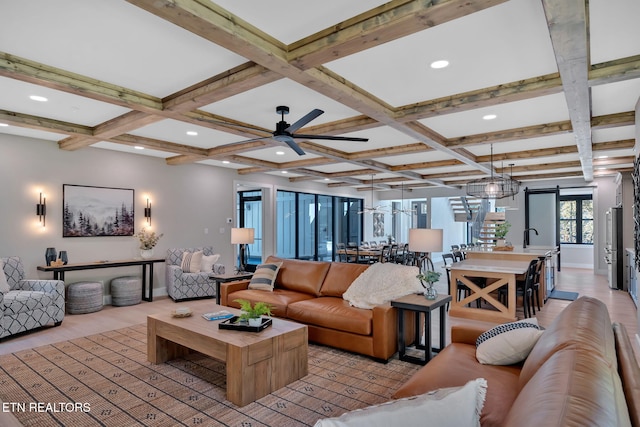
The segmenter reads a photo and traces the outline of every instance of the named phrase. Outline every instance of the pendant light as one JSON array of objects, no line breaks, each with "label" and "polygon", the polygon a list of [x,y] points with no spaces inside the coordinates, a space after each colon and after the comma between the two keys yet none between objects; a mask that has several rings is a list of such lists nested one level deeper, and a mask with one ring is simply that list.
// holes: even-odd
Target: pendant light
[{"label": "pendant light", "polygon": [[520,184],[518,181],[502,176],[494,176],[493,159],[493,145],[491,144],[490,166],[491,172],[490,178],[484,178],[477,180],[469,181],[466,185],[466,191],[467,195],[485,199],[500,199],[506,197],[513,196],[518,193]]}]

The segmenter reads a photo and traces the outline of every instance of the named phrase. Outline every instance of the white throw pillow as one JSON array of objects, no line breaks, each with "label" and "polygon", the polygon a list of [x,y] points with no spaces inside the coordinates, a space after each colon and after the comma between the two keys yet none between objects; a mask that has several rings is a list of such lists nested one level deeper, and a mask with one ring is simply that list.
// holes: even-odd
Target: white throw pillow
[{"label": "white throw pillow", "polygon": [[215,254],[213,255],[207,256],[203,255],[202,257],[201,268],[201,272],[213,273],[213,267],[220,257],[220,254]]},{"label": "white throw pillow", "polygon": [[255,271],[248,286],[249,289],[255,289],[260,290],[273,291],[274,286],[277,275],[282,262],[274,262],[276,263],[262,264],[257,266]]},{"label": "white throw pillow", "polygon": [[375,263],[362,272],[352,283],[343,295],[343,299],[347,300],[350,305],[360,308],[371,309],[375,306],[383,304],[397,298],[414,293],[422,293],[424,289],[419,281],[416,277],[419,273],[418,267],[391,263]]},{"label": "white throw pillow", "polygon": [[479,362],[483,364],[494,365],[508,365],[518,363],[524,360],[529,354],[542,334],[544,329],[538,326],[537,318],[529,318],[518,321],[499,325],[485,332],[479,336],[476,342],[476,357]]},{"label": "white throw pillow", "polygon": [[10,288],[6,279],[6,277],[4,273],[4,262],[1,258],[0,261],[0,293],[6,293],[10,291]]},{"label": "white throw pillow", "polygon": [[339,417],[325,419],[317,421],[314,427],[385,427],[397,425],[404,427],[440,427],[444,426],[461,427],[475,427],[480,426],[480,415],[485,401],[487,384],[485,379],[481,378],[467,382],[466,386],[442,389],[420,395],[388,402],[346,413]]},{"label": "white throw pillow", "polygon": [[199,273],[201,268],[203,253],[201,250],[196,252],[184,252],[182,260],[181,265],[183,272],[188,273]]}]

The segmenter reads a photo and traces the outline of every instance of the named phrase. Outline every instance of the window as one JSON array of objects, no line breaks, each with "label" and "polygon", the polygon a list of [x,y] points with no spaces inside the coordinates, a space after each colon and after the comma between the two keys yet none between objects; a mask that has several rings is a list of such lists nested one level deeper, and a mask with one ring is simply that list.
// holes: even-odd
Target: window
[{"label": "window", "polygon": [[278,257],[332,261],[334,253],[335,242],[359,241],[362,234],[362,216],[356,213],[362,209],[363,200],[359,199],[278,190],[277,195],[276,221],[276,252]]},{"label": "window", "polygon": [[566,195],[560,197],[560,237],[561,243],[568,244],[593,244],[594,225],[593,216],[593,201],[591,195]]}]

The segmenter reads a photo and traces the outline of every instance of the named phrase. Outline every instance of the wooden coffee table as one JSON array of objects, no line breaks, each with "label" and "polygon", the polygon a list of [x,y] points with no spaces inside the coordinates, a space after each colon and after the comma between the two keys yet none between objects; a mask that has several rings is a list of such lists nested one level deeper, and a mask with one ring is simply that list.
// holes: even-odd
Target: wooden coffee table
[{"label": "wooden coffee table", "polygon": [[[274,318],[271,326],[260,332],[249,332],[218,329],[218,321],[206,321],[200,312],[194,312],[190,318],[173,318],[169,312],[147,316],[148,336],[148,361],[157,364],[186,355],[192,351],[196,351],[226,363],[227,399],[238,406],[244,406],[308,374],[308,326]],[[216,306],[210,307],[209,311],[232,310],[228,307]]]}]

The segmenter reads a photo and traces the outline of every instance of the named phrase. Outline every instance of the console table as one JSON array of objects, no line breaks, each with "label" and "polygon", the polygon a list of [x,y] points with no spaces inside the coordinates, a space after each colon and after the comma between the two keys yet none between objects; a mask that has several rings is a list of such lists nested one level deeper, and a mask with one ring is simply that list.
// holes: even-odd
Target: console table
[{"label": "console table", "polygon": [[36,270],[48,272],[53,272],[54,280],[65,280],[65,272],[70,271],[110,268],[133,266],[141,266],[142,270],[142,299],[145,301],[153,301],[153,263],[165,262],[165,258],[151,258],[149,259],[132,259],[112,261],[97,261],[85,263],[77,263],[58,266],[38,266]]}]

